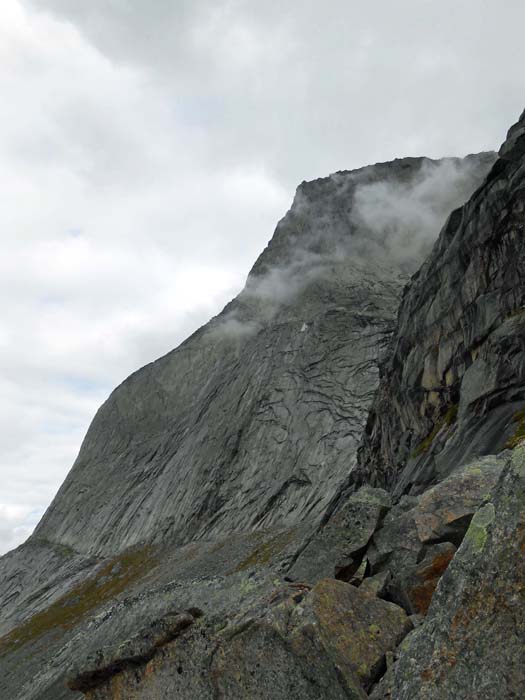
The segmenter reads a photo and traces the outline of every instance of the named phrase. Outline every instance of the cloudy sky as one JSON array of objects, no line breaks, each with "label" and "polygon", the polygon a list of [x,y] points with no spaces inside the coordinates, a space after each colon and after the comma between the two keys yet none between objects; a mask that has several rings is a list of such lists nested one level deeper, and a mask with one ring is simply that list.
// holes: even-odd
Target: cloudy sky
[{"label": "cloudy sky", "polygon": [[233,0],[2,0],[0,11],[0,214],[2,253],[0,260],[0,553],[14,547],[30,533],[68,471],[95,410],[113,388],[133,370],[171,349],[241,289],[250,266],[289,206],[297,183],[339,170],[406,155],[459,155],[498,147],[506,131],[525,106],[524,0],[397,0],[344,0],[269,2]]}]

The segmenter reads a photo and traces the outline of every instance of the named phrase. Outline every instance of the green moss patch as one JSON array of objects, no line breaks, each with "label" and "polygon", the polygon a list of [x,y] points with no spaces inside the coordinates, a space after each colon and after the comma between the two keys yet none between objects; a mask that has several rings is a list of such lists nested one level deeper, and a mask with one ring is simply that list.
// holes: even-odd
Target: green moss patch
[{"label": "green moss patch", "polygon": [[465,541],[476,553],[480,553],[484,549],[488,534],[487,527],[492,524],[495,518],[495,506],[491,503],[487,503],[477,511],[473,518],[465,536]]},{"label": "green moss patch", "polygon": [[148,546],[127,551],[107,562],[92,576],[76,586],[46,609],[36,614],[0,639],[0,657],[14,651],[48,633],[62,633],[72,628],[99,606],[126,590],[128,586],[143,577],[157,563],[152,548]]},{"label": "green moss patch", "polygon": [[458,411],[458,405],[454,404],[449,407],[443,418],[443,422],[449,427],[455,423],[457,419]]},{"label": "green moss patch", "polygon": [[513,417],[513,421],[516,425],[515,431],[511,438],[505,443],[505,448],[512,449],[516,447],[524,441],[525,441],[525,408],[523,410],[516,412]]},{"label": "green moss patch", "polygon": [[411,456],[414,458],[428,452],[436,436],[444,426],[450,427],[457,421],[458,407],[457,403],[449,406],[446,412],[440,420],[436,424],[433,429],[425,439],[416,447]]},{"label": "green moss patch", "polygon": [[232,573],[236,573],[253,567],[267,564],[283,550],[292,540],[295,535],[295,530],[288,530],[275,536],[271,539],[257,546],[249,556],[238,564]]}]

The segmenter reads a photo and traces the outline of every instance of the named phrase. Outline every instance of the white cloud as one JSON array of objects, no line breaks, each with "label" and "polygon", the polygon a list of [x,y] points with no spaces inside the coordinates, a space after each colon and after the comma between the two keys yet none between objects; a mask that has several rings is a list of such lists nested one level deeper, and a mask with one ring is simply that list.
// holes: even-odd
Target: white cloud
[{"label": "white cloud", "polygon": [[424,162],[416,180],[409,183],[397,183],[377,182],[362,186],[356,190],[352,215],[355,223],[368,232],[361,252],[368,255],[373,251],[376,256],[386,254],[387,260],[395,261],[409,272],[415,272],[414,263],[423,260],[429,253],[437,235],[451,212],[465,202],[479,185],[479,165],[468,158],[464,160],[447,159],[437,163],[429,161]]},{"label": "white cloud", "polygon": [[271,4],[249,0],[157,1],[4,0],[0,12],[0,198],[2,255],[0,259],[0,391],[0,552],[22,540],[41,514],[69,468],[96,407],[126,374],[172,348],[240,290],[247,272],[288,207],[298,181],[402,155],[454,155],[496,147],[522,106],[524,91],[522,31],[525,9],[521,3],[474,2],[381,1],[367,4],[337,0]]}]

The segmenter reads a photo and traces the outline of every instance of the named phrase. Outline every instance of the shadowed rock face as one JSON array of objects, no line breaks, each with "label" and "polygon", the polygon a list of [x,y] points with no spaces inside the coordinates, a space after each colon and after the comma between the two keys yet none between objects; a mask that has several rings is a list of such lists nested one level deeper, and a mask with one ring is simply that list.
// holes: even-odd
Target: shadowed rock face
[{"label": "shadowed rock face", "polygon": [[[159,669],[157,693],[169,692],[181,679],[172,652],[189,662],[182,697],[207,697],[211,680],[205,676],[208,644],[218,644],[225,654],[214,662],[226,692],[241,698],[259,652],[269,660],[260,685],[280,682],[278,697],[286,697],[292,679],[298,697],[361,697],[385,667],[385,655],[407,630],[406,614],[397,604],[376,599],[376,593],[388,589],[386,564],[370,571],[364,554],[391,503],[390,495],[378,490],[362,491],[328,523],[326,514],[356,462],[356,453],[379,378],[378,366],[389,347],[402,288],[409,273],[417,269],[450,211],[464,202],[482,182],[493,163],[494,153],[442,161],[410,158],[341,173],[300,186],[292,206],[250,274],[245,289],[221,313],[170,354],[138,371],[116,389],[95,417],[73,469],[29,542],[0,559],[0,696],[16,700],[67,700],[82,690],[97,698],[130,691],[138,675]],[[367,630],[367,666],[360,669],[350,620],[333,631],[341,645],[330,647],[331,616],[353,608]],[[455,545],[444,540],[421,561],[415,554],[406,586],[425,584],[438,556],[448,562]],[[357,596],[346,582],[317,583],[337,572],[356,583],[369,582]],[[375,616],[389,609],[393,628],[377,631]],[[72,666],[83,681],[67,690],[63,677]],[[341,675],[340,654],[353,656],[353,667]],[[237,634],[238,626],[257,618],[248,635]],[[323,622],[318,621],[322,593]]]},{"label": "shadowed rock face", "polygon": [[391,358],[383,367],[380,388],[369,417],[355,481],[388,487],[398,494],[419,492],[474,456],[499,452],[505,447],[513,447],[525,433],[525,250],[523,243],[525,228],[525,112],[501,148],[500,157],[484,184],[464,206],[452,214],[427,260],[405,291],[400,309]]}]

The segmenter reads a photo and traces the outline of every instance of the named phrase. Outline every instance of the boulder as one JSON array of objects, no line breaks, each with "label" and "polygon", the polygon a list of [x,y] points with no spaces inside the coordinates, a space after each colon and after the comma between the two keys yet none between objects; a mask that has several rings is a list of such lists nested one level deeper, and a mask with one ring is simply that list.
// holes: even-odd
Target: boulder
[{"label": "boulder", "polygon": [[89,700],[160,700],[168,694],[183,700],[225,698],[229,700],[265,700],[270,697],[292,700],[366,700],[368,690],[384,671],[387,657],[412,628],[412,623],[402,609],[341,581],[325,578],[311,590],[296,585],[280,586],[264,602],[260,601],[221,626],[187,613],[156,624],[154,631],[120,647],[123,656],[101,652],[98,657],[100,665],[82,670],[70,682],[70,688],[82,691]]},{"label": "boulder", "polygon": [[414,514],[414,519],[419,539],[422,543],[448,541],[460,545],[472,517],[482,501],[491,493],[501,474],[505,461],[505,457],[492,455],[477,459],[455,471],[440,483],[424,492],[419,498]]},{"label": "boulder", "polygon": [[362,561],[364,552],[371,538],[391,504],[389,495],[383,490],[364,486],[349,498],[328,522],[310,540],[288,572],[288,578],[313,583],[328,576],[336,576],[347,581],[356,573]]},{"label": "boulder", "polygon": [[352,678],[357,678],[364,689],[368,690],[372,684],[384,671],[387,652],[392,651],[413,627],[403,609],[396,605],[379,599],[372,595],[362,592],[354,586],[332,579],[325,579],[316,585],[309,596],[294,611],[292,618],[292,642],[295,648],[301,648],[301,639],[310,637],[313,632],[317,635],[325,652],[351,685]]},{"label": "boulder", "polygon": [[403,646],[393,673],[390,688],[391,700],[467,700],[474,697],[478,700],[521,699],[525,685],[525,447],[521,446],[514,451],[492,495],[476,512],[462,544],[438,586],[425,621]]},{"label": "boulder", "polygon": [[[371,575],[388,573],[377,592],[403,606],[410,614],[426,614],[436,585],[452,559],[468,528],[471,518],[481,504],[490,494],[503,470],[506,460],[505,456],[486,456],[478,459],[454,471],[444,480],[426,491],[418,497],[404,497],[385,517],[381,528],[375,533],[365,556],[369,563]],[[365,577],[363,585],[370,585]]]}]

